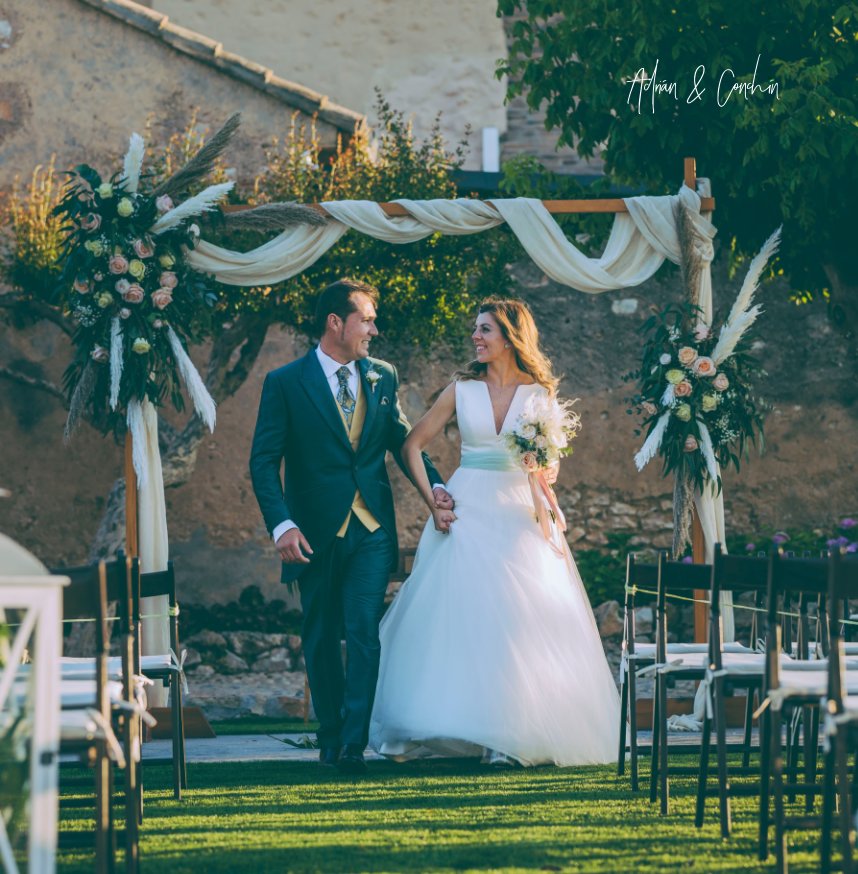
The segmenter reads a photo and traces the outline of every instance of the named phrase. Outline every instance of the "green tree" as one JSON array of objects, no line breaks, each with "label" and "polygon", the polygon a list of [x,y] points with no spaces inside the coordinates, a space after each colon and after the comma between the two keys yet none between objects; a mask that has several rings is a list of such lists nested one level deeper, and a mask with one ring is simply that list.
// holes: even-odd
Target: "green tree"
[{"label": "green tree", "polygon": [[[858,31],[858,3],[833,4],[791,0],[775,4],[707,0],[686,3],[628,0],[607,4],[599,0],[498,0],[499,13],[515,16],[508,60],[500,63],[498,73],[507,75],[509,96],[525,94],[530,107],[546,109],[546,126],[559,132],[559,143],[575,146],[582,156],[603,155],[607,174],[616,182],[643,184],[654,194],[676,192],[681,157],[695,155],[699,174],[711,177],[717,202],[716,225],[735,257],[752,253],[777,224],[785,225],[779,266],[790,275],[797,302],[815,297],[828,299],[831,318],[846,334],[853,357],[858,349],[858,248],[854,244],[854,204],[858,195]],[[658,82],[677,83],[676,92],[644,90],[634,80],[640,70]],[[732,84],[753,83],[763,89],[776,81],[777,95],[768,90],[730,91]],[[693,87],[695,73],[702,64],[698,90]]]}]

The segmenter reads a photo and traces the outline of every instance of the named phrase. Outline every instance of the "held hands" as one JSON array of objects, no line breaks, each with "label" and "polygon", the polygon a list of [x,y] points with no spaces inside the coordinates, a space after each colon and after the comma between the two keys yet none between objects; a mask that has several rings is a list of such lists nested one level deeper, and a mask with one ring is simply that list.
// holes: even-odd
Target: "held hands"
[{"label": "held hands", "polygon": [[450,509],[439,508],[436,506],[432,511],[432,515],[436,531],[446,534],[450,533],[452,524],[456,519],[455,513]]},{"label": "held hands", "polygon": [[298,528],[291,528],[278,539],[275,546],[283,562],[292,564],[297,563],[309,563],[308,555],[312,555],[313,551],[306,539]]},{"label": "held hands", "polygon": [[434,503],[436,509],[454,510],[455,504],[454,499],[444,487],[440,486],[435,486],[433,489]]}]

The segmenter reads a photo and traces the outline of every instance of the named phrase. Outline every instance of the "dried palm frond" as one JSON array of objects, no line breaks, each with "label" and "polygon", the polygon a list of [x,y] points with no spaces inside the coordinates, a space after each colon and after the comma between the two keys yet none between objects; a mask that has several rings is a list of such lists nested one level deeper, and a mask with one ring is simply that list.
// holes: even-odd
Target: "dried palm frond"
[{"label": "dried palm frond", "polygon": [[292,202],[265,204],[246,210],[228,212],[223,214],[222,223],[229,230],[244,230],[262,233],[270,231],[281,231],[288,228],[300,225],[323,226],[327,221],[326,217],[316,209]]},{"label": "dried palm frond", "polygon": [[67,445],[79,425],[85,408],[93,392],[97,379],[96,365],[90,360],[84,367],[70,400],[69,410],[63,436],[63,441]]},{"label": "dried palm frond", "polygon": [[674,481],[673,510],[673,535],[672,554],[675,561],[679,558],[691,542],[692,511],[693,505],[693,484],[691,478],[687,475],[677,472]]},{"label": "dried palm frond", "polygon": [[682,285],[685,290],[687,299],[691,305],[695,307],[699,306],[698,292],[699,288],[699,281],[702,269],[702,260],[695,247],[695,240],[693,223],[689,210],[681,201],[677,201],[673,211],[680,251],[680,268]]},{"label": "dried palm frond", "polygon": [[153,191],[152,196],[172,195],[185,190],[195,183],[201,180],[211,172],[217,159],[223,152],[240,124],[240,113],[234,113],[211,139],[203,145],[200,149],[185,165],[164,181]]}]

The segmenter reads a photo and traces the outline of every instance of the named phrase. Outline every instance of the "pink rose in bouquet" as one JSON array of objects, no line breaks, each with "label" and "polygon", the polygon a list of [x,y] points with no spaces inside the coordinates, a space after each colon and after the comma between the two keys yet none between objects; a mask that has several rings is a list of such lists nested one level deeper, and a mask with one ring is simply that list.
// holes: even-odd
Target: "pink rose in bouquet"
[{"label": "pink rose in bouquet", "polygon": [[676,397],[688,397],[692,392],[692,385],[686,380],[684,380],[677,384],[674,389],[674,393]]},{"label": "pink rose in bouquet", "polygon": [[709,357],[705,356],[700,356],[695,361],[693,365],[693,370],[698,376],[707,377],[713,377],[716,373],[716,367],[713,360]]},{"label": "pink rose in bouquet", "polygon": [[122,295],[123,299],[128,303],[133,304],[139,304],[145,297],[145,293],[142,287],[137,282],[129,285],[128,289]]},{"label": "pink rose in bouquet", "polygon": [[697,351],[693,348],[689,346],[686,346],[679,349],[677,356],[680,363],[685,366],[690,366],[697,359],[698,355]]},{"label": "pink rose in bouquet", "polygon": [[172,302],[172,293],[170,289],[166,288],[160,288],[151,294],[152,304],[158,309],[163,310]]},{"label": "pink rose in bouquet", "polygon": [[114,254],[109,261],[109,271],[116,275],[120,275],[126,273],[129,265],[127,259],[123,256],[119,254]]}]

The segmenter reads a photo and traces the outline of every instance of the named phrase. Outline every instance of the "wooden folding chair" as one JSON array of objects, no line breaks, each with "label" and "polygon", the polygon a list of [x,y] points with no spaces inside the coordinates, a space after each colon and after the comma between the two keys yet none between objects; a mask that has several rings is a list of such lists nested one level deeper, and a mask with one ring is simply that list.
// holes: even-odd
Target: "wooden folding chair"
[{"label": "wooden folding chair", "polygon": [[[174,797],[180,800],[182,791],[188,786],[185,750],[183,699],[185,679],[182,665],[179,632],[179,607],[177,599],[174,565],[171,560],[164,571],[140,574],[139,598],[167,596],[169,605],[170,652],[139,656],[139,647],[137,652],[140,672],[149,679],[163,682],[168,687],[171,712],[172,760]],[[140,621],[139,603],[138,599],[136,621]]]}]

